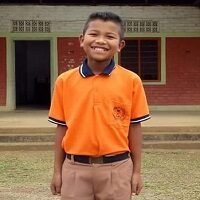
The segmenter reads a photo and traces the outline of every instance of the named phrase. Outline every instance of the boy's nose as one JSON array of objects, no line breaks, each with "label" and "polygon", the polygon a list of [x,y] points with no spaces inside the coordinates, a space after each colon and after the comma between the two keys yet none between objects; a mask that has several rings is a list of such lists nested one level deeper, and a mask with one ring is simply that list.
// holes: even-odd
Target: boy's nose
[{"label": "boy's nose", "polygon": [[96,43],[102,44],[106,43],[105,39],[103,37],[99,37],[96,39]]}]

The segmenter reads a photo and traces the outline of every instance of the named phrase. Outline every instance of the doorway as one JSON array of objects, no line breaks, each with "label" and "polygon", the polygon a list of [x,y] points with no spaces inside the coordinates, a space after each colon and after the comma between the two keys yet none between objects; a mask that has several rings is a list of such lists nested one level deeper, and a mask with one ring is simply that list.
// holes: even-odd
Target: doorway
[{"label": "doorway", "polygon": [[48,108],[50,104],[50,41],[15,41],[15,71],[16,103],[16,108],[24,107],[35,108]]}]

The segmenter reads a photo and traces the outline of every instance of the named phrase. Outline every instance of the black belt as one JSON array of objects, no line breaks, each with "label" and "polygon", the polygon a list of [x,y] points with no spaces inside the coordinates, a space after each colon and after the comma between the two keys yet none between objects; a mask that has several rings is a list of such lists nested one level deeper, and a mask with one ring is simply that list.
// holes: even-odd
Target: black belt
[{"label": "black belt", "polygon": [[95,163],[97,164],[110,163],[119,161],[124,160],[130,157],[130,156],[129,152],[124,152],[126,153],[123,153],[111,156],[105,156],[95,157],[79,155],[75,155],[67,154],[66,156],[67,158],[76,162],[87,164],[91,164]]}]

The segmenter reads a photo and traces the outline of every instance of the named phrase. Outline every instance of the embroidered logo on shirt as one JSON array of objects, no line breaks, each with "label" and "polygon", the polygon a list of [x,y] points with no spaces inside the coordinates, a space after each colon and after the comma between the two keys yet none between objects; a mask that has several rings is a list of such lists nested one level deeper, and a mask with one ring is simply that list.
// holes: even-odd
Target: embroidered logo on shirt
[{"label": "embroidered logo on shirt", "polygon": [[117,106],[118,107],[114,107],[113,110],[113,116],[116,118],[114,119],[124,120],[125,118],[125,109],[121,107]]}]

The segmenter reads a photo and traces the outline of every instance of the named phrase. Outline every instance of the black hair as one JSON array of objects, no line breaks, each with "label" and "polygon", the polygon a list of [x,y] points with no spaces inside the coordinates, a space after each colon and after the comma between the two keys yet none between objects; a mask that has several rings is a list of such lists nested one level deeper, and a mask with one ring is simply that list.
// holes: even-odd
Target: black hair
[{"label": "black hair", "polygon": [[87,29],[90,22],[95,20],[98,19],[105,21],[111,21],[119,25],[120,27],[120,39],[123,39],[124,37],[124,31],[123,22],[121,18],[116,14],[111,12],[93,12],[95,13],[91,13],[88,18],[86,22],[85,23],[83,30],[83,35],[84,35]]}]

